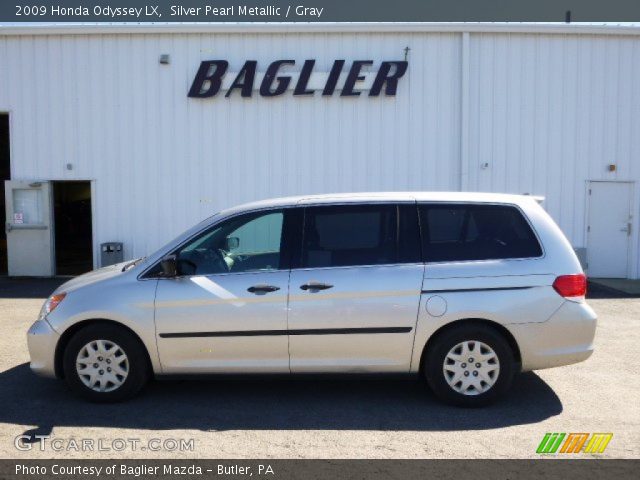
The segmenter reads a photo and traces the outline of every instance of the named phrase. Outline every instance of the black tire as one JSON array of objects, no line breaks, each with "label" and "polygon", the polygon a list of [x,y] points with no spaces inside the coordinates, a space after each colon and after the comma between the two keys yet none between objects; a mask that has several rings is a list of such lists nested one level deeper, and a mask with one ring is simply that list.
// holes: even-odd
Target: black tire
[{"label": "black tire", "polygon": [[[424,357],[423,372],[430,387],[436,396],[445,403],[457,406],[468,407],[478,407],[485,406],[494,402],[498,399],[511,387],[517,366],[513,350],[504,336],[494,328],[483,324],[467,324],[451,328],[436,337]],[[475,341],[484,343],[494,351],[499,360],[499,372],[494,384],[486,391],[479,393],[472,388],[468,390],[476,394],[464,394],[457,391],[448,383],[443,370],[445,359],[449,352],[461,342]]]},{"label": "black tire", "polygon": [[[149,378],[150,368],[147,355],[141,342],[125,328],[106,323],[97,323],[88,325],[75,333],[66,346],[63,356],[63,365],[65,380],[73,392],[92,402],[107,403],[117,402],[128,399],[136,395],[146,383]],[[76,360],[81,350],[89,343],[98,340],[104,340],[115,343],[126,354],[128,366],[128,373],[123,383],[118,387],[110,391],[101,392],[93,390],[83,383],[76,368]],[[113,388],[115,384],[109,384],[109,388]]]}]

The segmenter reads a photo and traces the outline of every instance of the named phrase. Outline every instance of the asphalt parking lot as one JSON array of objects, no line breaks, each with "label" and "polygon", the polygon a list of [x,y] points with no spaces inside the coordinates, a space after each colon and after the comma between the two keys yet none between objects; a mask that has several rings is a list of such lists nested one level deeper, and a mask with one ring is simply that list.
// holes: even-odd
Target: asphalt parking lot
[{"label": "asphalt parking lot", "polygon": [[[290,378],[240,377],[153,382],[138,399],[115,405],[93,405],[73,397],[62,382],[35,377],[29,370],[25,332],[37,315],[44,298],[55,286],[55,281],[27,281],[0,279],[0,456],[4,458],[194,458],[532,458],[545,432],[613,432],[613,437],[603,457],[637,458],[640,445],[640,361],[638,343],[640,336],[640,298],[633,298],[605,289],[593,289],[590,303],[599,315],[596,352],[586,363],[520,375],[509,397],[486,409],[466,410],[440,405],[421,382],[403,377],[315,377]],[[20,435],[49,435],[58,442],[53,450],[50,439],[30,444],[30,451],[16,449],[13,439]],[[87,438],[94,441],[94,451],[80,451],[74,447]],[[180,443],[193,451],[180,451]]]}]

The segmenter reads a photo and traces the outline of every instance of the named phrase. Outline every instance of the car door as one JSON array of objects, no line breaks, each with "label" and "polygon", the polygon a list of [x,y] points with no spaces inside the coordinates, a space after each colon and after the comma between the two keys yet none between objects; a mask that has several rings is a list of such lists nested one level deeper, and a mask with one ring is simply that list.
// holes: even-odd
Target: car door
[{"label": "car door", "polygon": [[174,278],[159,278],[155,304],[158,351],[164,373],[269,372],[289,372],[289,362],[287,328],[287,302],[289,271],[289,250],[284,232],[295,220],[294,210],[280,209],[239,215],[221,222],[188,242],[176,251],[179,275]]},{"label": "car door", "polygon": [[424,267],[420,255],[417,211],[415,203],[402,204],[354,204],[309,206],[305,208],[304,228],[301,251],[291,272],[289,308],[289,341],[291,372],[409,371],[409,367]]}]

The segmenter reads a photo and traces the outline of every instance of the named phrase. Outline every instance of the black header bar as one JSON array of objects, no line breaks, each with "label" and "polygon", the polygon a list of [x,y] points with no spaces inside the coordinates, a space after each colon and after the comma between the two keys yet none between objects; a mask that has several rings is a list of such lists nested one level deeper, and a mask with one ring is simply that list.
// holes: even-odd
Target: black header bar
[{"label": "black header bar", "polygon": [[93,478],[103,480],[146,479],[167,480],[184,478],[207,480],[250,480],[338,480],[347,479],[388,480],[439,479],[472,480],[483,478],[501,480],[555,479],[572,480],[586,480],[608,478],[623,480],[637,478],[638,460],[566,459],[560,460],[548,459],[541,460],[305,460],[140,460],[0,460],[0,478],[5,479],[35,480],[57,478],[61,480],[82,480]]},{"label": "black header bar", "polygon": [[137,23],[162,22],[269,22],[633,22],[640,21],[640,2],[636,0],[502,0],[311,0],[304,1],[276,0],[230,1],[226,0],[15,0],[0,2],[0,22],[133,22]]}]

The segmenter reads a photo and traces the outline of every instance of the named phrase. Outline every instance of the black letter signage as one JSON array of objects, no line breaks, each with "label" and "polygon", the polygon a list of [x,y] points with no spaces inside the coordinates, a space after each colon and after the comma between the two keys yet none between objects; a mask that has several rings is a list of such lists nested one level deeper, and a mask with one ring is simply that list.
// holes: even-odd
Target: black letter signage
[{"label": "black letter signage", "polygon": [[361,81],[365,79],[365,77],[360,75],[361,68],[366,65],[372,65],[374,61],[366,60],[364,61],[354,61],[348,75],[342,90],[341,96],[359,96],[361,92],[353,90],[357,81]]},{"label": "black letter signage", "polygon": [[257,65],[257,61],[249,60],[244,65],[236,77],[225,96],[229,97],[235,88],[241,88],[241,97],[251,97],[252,95],[253,86]]},{"label": "black letter signage", "polygon": [[313,68],[315,64],[315,60],[311,59],[305,61],[301,71],[293,94],[294,96],[309,95],[313,95],[314,91],[307,89],[307,87]]},{"label": "black letter signage", "polygon": [[[392,96],[396,94],[398,79],[402,77],[406,71],[408,66],[408,61],[386,61],[381,64],[380,68],[369,93],[369,96],[378,96],[385,82],[386,82],[385,94]],[[394,74],[389,75],[392,66],[396,67]]]},{"label": "black letter signage", "polygon": [[288,64],[295,65],[295,60],[278,60],[271,63],[266,72],[260,87],[260,95],[267,97],[275,96],[283,94],[286,90],[292,78],[283,76],[277,77],[278,84],[272,92],[271,87],[281,65]]},{"label": "black letter signage", "polygon": [[[187,96],[197,98],[204,98],[214,96],[217,94],[221,86],[221,80],[228,67],[228,62],[224,60],[215,60],[211,61],[204,61],[202,62]],[[205,82],[209,82],[208,87],[205,87]],[[213,71],[209,73],[211,70],[213,66]]]},{"label": "black letter signage", "polygon": [[335,60],[324,88],[322,95],[325,96],[332,96],[336,88],[339,77],[345,62],[345,60]]},{"label": "black letter signage", "polygon": [[[338,90],[340,97],[359,97],[363,91],[368,90],[368,97],[379,97],[382,93],[386,96],[396,96],[399,81],[408,70],[408,61],[382,61],[376,71],[362,72],[363,68],[374,64],[374,60],[356,60],[351,63],[347,73],[343,74],[346,60],[334,60],[329,71],[314,72],[316,60],[307,58],[297,73],[279,75],[280,70],[284,65],[295,66],[296,60],[274,60],[267,68],[258,86],[254,86],[258,72],[258,61],[248,59],[237,73],[232,73],[233,79],[223,80],[228,71],[229,62],[225,60],[212,60],[202,61],[189,90],[188,97],[195,98],[215,97],[221,90],[226,90],[225,97],[231,97],[235,89],[239,90],[242,97],[251,98],[255,87],[261,97],[281,96],[291,89],[294,97],[304,96],[313,97],[317,90],[323,96],[333,96]],[[295,78],[295,87],[291,84]]]}]

